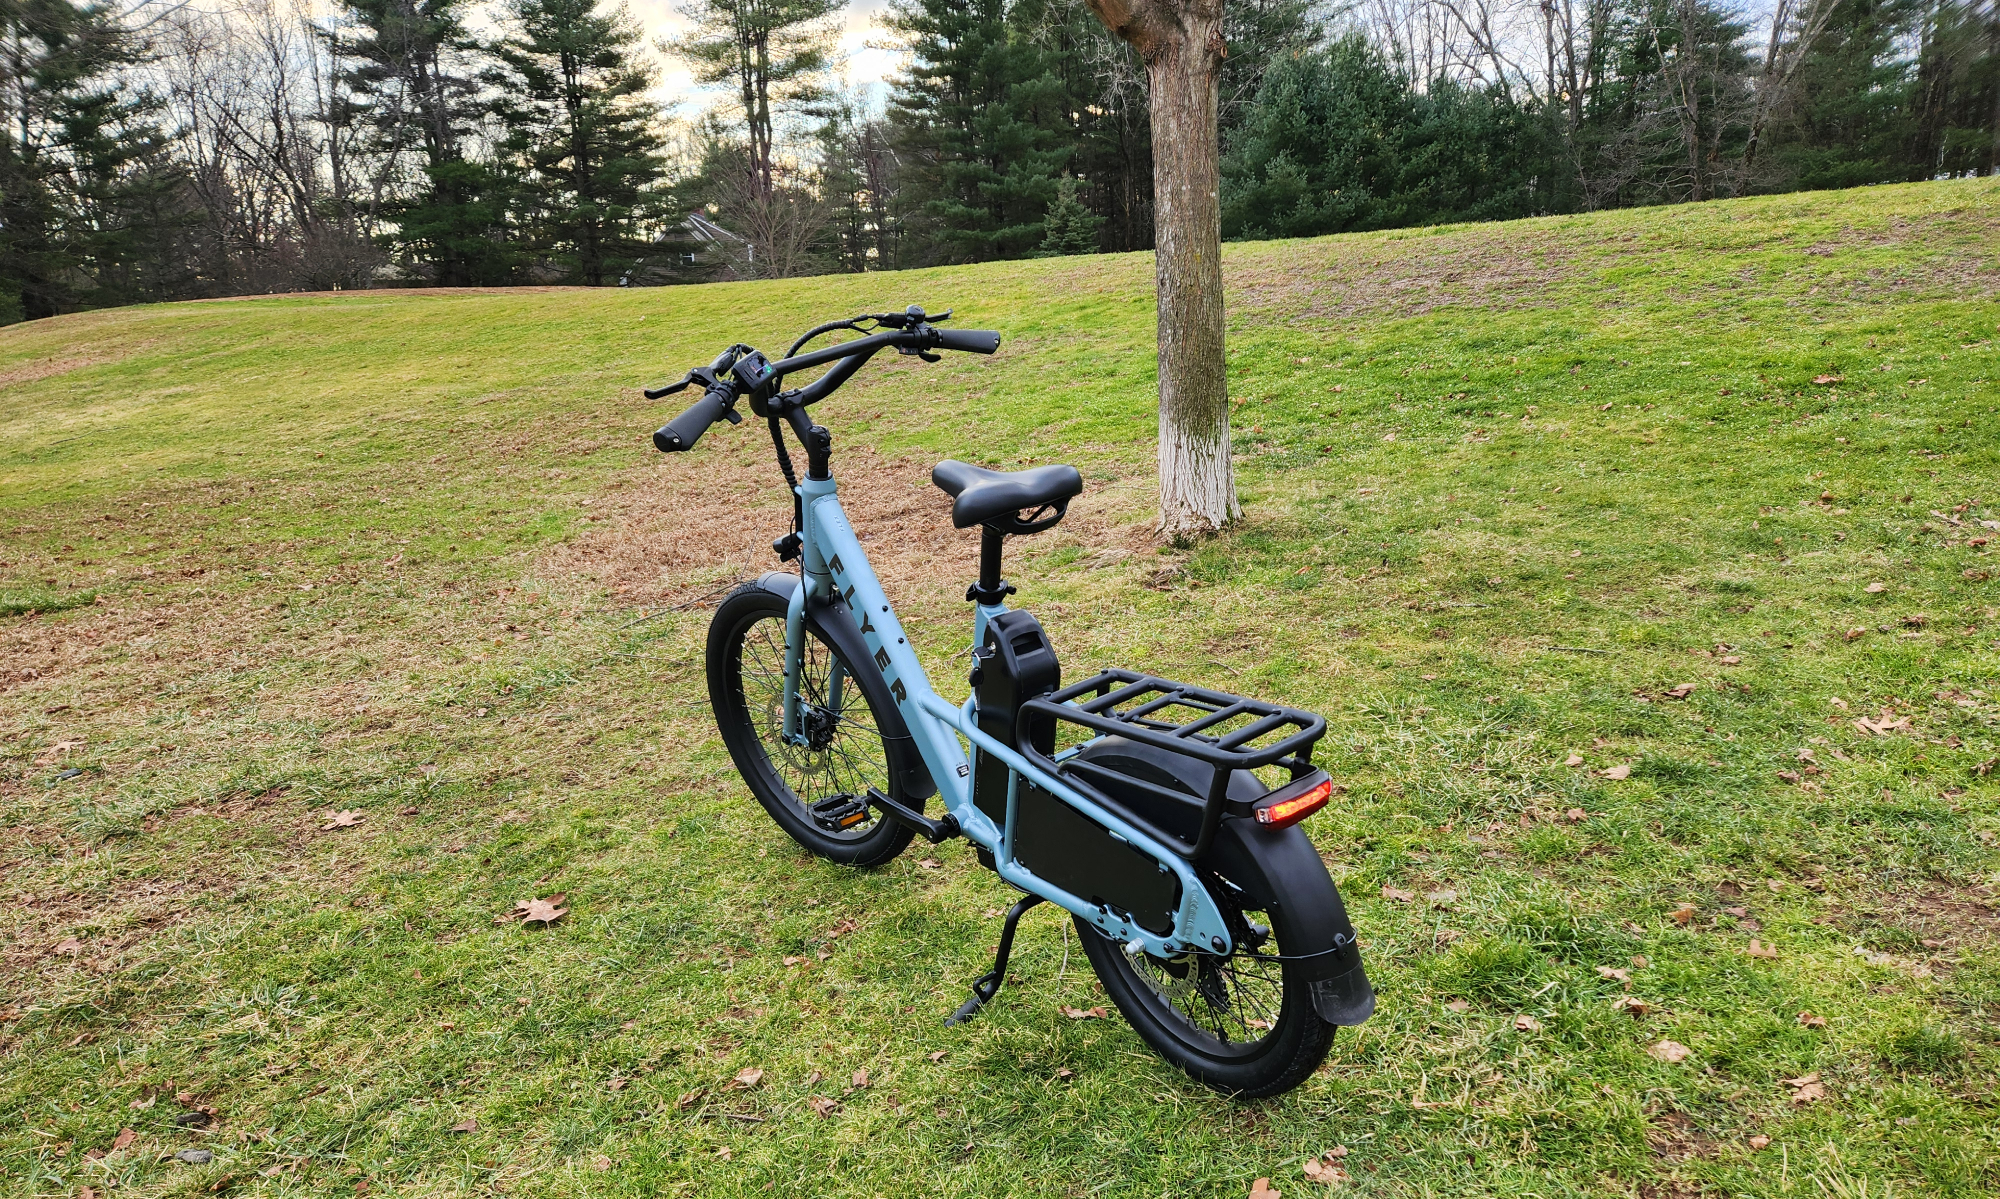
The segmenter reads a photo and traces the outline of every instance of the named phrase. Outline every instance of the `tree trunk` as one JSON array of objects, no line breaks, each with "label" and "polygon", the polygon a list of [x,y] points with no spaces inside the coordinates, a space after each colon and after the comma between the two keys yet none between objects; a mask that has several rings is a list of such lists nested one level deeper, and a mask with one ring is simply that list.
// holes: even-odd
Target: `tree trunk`
[{"label": "tree trunk", "polygon": [[1107,28],[1137,48],[1148,70],[1153,158],[1158,329],[1160,532],[1170,539],[1212,533],[1241,513],[1234,490],[1228,418],[1219,219],[1218,83],[1224,53],[1221,0],[1086,0]]}]

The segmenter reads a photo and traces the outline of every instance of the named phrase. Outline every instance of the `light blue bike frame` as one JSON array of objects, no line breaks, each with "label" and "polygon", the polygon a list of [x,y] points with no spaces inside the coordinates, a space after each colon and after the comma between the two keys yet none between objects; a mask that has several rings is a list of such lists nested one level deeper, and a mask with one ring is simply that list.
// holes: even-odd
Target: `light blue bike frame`
[{"label": "light blue bike frame", "polygon": [[[977,728],[975,697],[956,707],[936,694],[903,632],[838,501],[834,481],[807,478],[798,488],[803,514],[803,587],[794,592],[788,612],[784,736],[798,736],[798,687],[805,633],[804,612],[808,594],[824,599],[837,595],[855,620],[947,808],[967,838],[993,854],[999,875],[1007,882],[1082,917],[1122,943],[1168,959],[1193,949],[1226,954],[1234,944],[1217,905],[1185,859],[1145,832]],[[1014,858],[1012,840],[1019,784],[1024,777],[1074,808],[1179,878],[1181,899],[1171,932],[1157,935],[1112,910],[1048,883]],[[973,803],[971,771],[960,737],[1010,767],[1005,829],[998,826]],[[1007,610],[1004,604],[978,605],[974,617],[974,646],[982,642],[988,620]],[[838,706],[843,683],[837,665],[829,685],[828,704]]]}]

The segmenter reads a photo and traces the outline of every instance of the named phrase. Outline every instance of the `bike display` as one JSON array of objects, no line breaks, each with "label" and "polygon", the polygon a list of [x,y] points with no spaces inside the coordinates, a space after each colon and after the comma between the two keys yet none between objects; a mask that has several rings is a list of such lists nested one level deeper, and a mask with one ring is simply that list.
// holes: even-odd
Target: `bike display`
[{"label": "bike display", "polygon": [[[998,332],[938,328],[951,315],[912,308],[825,323],[805,332],[779,361],[738,343],[649,400],[701,385],[702,397],[652,436],[661,452],[688,452],[717,422],[740,423],[739,401],[766,422],[793,505],[792,528],[772,546],[785,569],[740,586],[717,607],[708,632],[705,672],[719,731],[747,786],[776,823],[800,844],[832,862],[865,868],[891,861],[915,838],[969,840],[982,864],[1024,895],[1006,914],[994,966],[946,1023],[964,1023],[1000,990],[1020,916],[1043,901],[1070,912],[1091,965],[1122,1014],[1158,1054],[1206,1085],[1243,1098],[1273,1095],[1300,1084],[1325,1058],[1336,1026],[1360,1024],[1374,1011],[1374,995],[1339,893],[1299,823],[1331,800],[1333,780],[1311,760],[1326,721],[1302,710],[1118,668],[1065,684],[1056,650],[1031,612],[1006,607],[1014,588],[1001,575],[1004,540],[1054,528],[1084,485],[1071,465],[1001,472],[947,459],[931,475],[950,499],[954,527],[981,530],[980,570],[966,597],[973,605],[970,695],[955,705],[934,692],[837,498],[830,433],[807,413],[885,348],[935,363],[941,350],[995,354]],[[785,429],[806,452],[806,477],[798,478]],[[817,350],[803,347],[836,330],[857,335]],[[789,375],[828,368],[804,386],[784,387]]]}]

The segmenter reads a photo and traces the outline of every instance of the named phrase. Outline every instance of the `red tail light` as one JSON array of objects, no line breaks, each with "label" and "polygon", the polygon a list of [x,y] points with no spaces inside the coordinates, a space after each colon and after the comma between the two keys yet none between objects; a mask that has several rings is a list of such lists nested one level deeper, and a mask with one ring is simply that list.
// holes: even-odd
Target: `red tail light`
[{"label": "red tail light", "polygon": [[1333,787],[1331,779],[1324,775],[1301,791],[1289,786],[1274,792],[1254,805],[1252,810],[1257,823],[1266,827],[1281,828],[1297,823],[1326,805],[1330,799]]}]

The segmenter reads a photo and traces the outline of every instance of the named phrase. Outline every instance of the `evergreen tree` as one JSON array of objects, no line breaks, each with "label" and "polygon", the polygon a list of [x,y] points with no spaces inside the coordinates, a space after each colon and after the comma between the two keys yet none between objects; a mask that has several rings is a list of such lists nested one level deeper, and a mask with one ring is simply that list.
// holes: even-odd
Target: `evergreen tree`
[{"label": "evergreen tree", "polygon": [[753,191],[767,197],[779,186],[776,148],[781,119],[788,109],[805,116],[824,95],[844,0],[695,0],[679,11],[693,24],[686,36],[662,43],[662,48],[687,63],[699,83],[729,87],[746,138]]},{"label": "evergreen tree", "polygon": [[386,210],[399,227],[390,239],[431,272],[434,282],[445,287],[509,282],[521,264],[518,250],[506,242],[508,186],[491,164],[478,162],[468,153],[489,110],[489,98],[481,94],[473,56],[479,48],[463,24],[465,0],[340,0],[353,24],[332,35],[337,54],[349,63],[343,79],[353,92],[356,117],[373,127],[373,153],[397,158],[420,151],[417,188]]},{"label": "evergreen tree", "polygon": [[594,0],[513,0],[510,35],[493,49],[502,64],[498,113],[507,130],[503,148],[517,175],[521,214],[535,249],[553,257],[568,278],[592,287],[617,280],[647,253],[647,224],[664,210],[665,196],[654,189],[664,172],[657,108],[646,94],[657,78],[652,67],[634,57],[642,34],[623,6],[599,14]]},{"label": "evergreen tree", "polygon": [[58,0],[0,0],[0,323],[51,316],[72,308],[199,295],[205,285],[193,266],[192,227],[201,215],[188,202],[185,173],[157,125],[158,102],[147,93],[120,88],[120,72],[140,61],[140,48],[109,7]]},{"label": "evergreen tree", "polygon": [[897,0],[886,23],[903,37],[911,55],[906,75],[897,82],[888,112],[906,161],[905,185],[922,220],[913,232],[922,243],[918,260],[962,262],[1025,256],[1043,240],[1042,215],[1056,194],[1055,181],[1072,152],[1062,87],[1046,68],[1033,41],[1011,35],[1004,0]]},{"label": "evergreen tree", "polygon": [[1057,184],[1057,195],[1044,218],[1045,237],[1036,256],[1049,257],[1097,253],[1099,249],[1099,230],[1105,219],[1092,213],[1078,198],[1079,180],[1065,175]]}]

